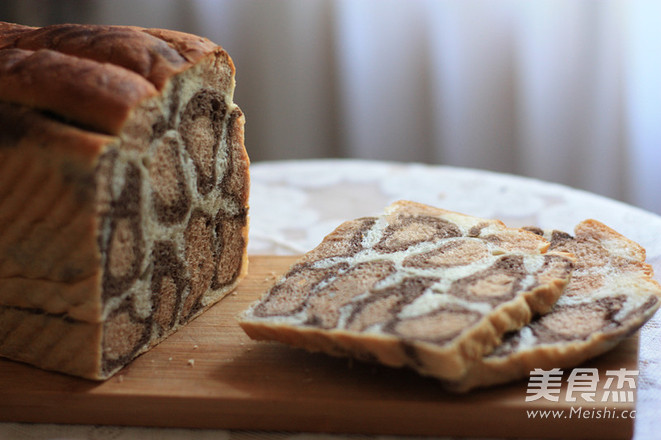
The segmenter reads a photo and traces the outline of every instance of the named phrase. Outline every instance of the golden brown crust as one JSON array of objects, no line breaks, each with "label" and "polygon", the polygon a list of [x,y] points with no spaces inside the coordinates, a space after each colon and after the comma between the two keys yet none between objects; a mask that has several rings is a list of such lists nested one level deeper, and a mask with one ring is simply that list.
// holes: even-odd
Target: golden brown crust
[{"label": "golden brown crust", "polygon": [[222,48],[203,38],[173,31],[124,26],[62,24],[36,28],[0,22],[0,101],[12,102],[51,112],[80,125],[109,134],[118,134],[134,108],[141,102],[163,90],[173,76],[189,68],[206,56],[216,57],[234,75],[234,67],[230,58]]},{"label": "golden brown crust", "polygon": [[[215,51],[220,51],[225,52],[216,45],[207,39],[199,36],[171,30],[163,29],[155,29],[133,28],[141,31],[167,43],[178,52],[178,54],[190,63],[196,63],[203,57],[208,54]],[[234,73],[234,68],[232,64],[232,70]]]},{"label": "golden brown crust", "polygon": [[114,137],[87,131],[51,119],[32,109],[17,105],[9,104],[0,102],[0,151],[4,148],[24,148],[20,145],[38,145],[47,146],[52,152],[70,154],[90,162],[94,161],[106,145],[116,140]]},{"label": "golden brown crust", "polygon": [[0,49],[0,100],[50,112],[79,125],[107,134],[118,134],[133,108],[141,101],[156,94],[155,88],[141,76],[111,64],[103,64],[45,49],[34,51],[19,49]]},{"label": "golden brown crust", "polygon": [[35,51],[42,49],[54,50],[61,53],[102,63],[109,63],[133,71],[149,81],[160,90],[171,76],[184,70],[200,60],[204,56],[220,49],[217,45],[205,38],[185,33],[161,29],[149,29],[131,26],[86,25],[82,24],[60,24],[37,28],[33,28],[17,25],[5,24],[0,30],[4,42],[0,49],[15,48]]},{"label": "golden brown crust", "polygon": [[162,41],[136,29],[122,26],[101,26],[65,24],[49,26],[18,34],[10,47],[34,51],[45,49],[56,51],[64,54],[87,59],[103,63],[109,63],[133,71],[151,82],[160,89],[167,78],[174,72],[180,71],[187,62],[178,52]]},{"label": "golden brown crust", "polygon": [[100,298],[89,295],[98,288],[98,251],[95,246],[97,225],[95,213],[96,201],[94,178],[98,155],[117,139],[81,130],[49,119],[30,109],[0,102],[0,120],[14,130],[0,130],[0,272],[0,305],[28,308],[40,307],[44,312],[55,314],[67,313],[72,318],[93,322],[100,321]]},{"label": "golden brown crust", "polygon": [[14,360],[37,365],[42,369],[62,371],[75,375],[92,379],[102,379],[104,375],[100,374],[101,360],[100,351],[103,325],[98,323],[89,323],[62,319],[58,316],[46,314],[31,310],[0,306],[0,351],[4,356]]},{"label": "golden brown crust", "polygon": [[12,44],[21,34],[29,32],[35,29],[34,27],[0,21],[0,50],[6,46]]}]

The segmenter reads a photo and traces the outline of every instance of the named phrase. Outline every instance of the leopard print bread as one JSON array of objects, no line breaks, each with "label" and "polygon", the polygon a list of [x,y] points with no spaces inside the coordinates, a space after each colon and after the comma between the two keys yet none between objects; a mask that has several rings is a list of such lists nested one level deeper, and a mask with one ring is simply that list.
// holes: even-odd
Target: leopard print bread
[{"label": "leopard print bread", "polygon": [[461,379],[471,364],[496,347],[504,333],[519,328],[530,321],[534,314],[547,312],[556,301],[570,277],[574,258],[561,252],[546,252],[549,243],[543,238],[524,230],[506,228],[502,223],[438,209],[411,202],[401,201],[393,204],[379,217],[362,218],[344,223],[301,259],[259,300],[241,316],[240,325],[251,338],[275,340],[310,350],[376,361],[392,366],[408,366],[423,374],[445,379]]},{"label": "leopard print bread", "polygon": [[499,384],[526,377],[535,368],[546,369],[572,367],[609,350],[638,329],[655,314],[661,302],[661,286],[654,280],[652,267],[645,263],[645,252],[642,247],[596,220],[586,220],[577,225],[573,236],[563,232],[531,229],[550,240],[552,250],[570,252],[576,256],[576,268],[564,293],[550,313],[536,319],[522,329],[507,336],[501,345],[481,361],[475,364],[463,379],[446,385],[456,391],[466,391],[476,387]]},{"label": "leopard print bread", "polygon": [[61,25],[36,28],[0,22],[0,355],[48,369],[95,379],[106,378],[210,306],[234,288],[246,272],[249,161],[243,143],[244,114],[233,102],[235,67],[225,50],[201,37],[165,30],[113,26]]}]

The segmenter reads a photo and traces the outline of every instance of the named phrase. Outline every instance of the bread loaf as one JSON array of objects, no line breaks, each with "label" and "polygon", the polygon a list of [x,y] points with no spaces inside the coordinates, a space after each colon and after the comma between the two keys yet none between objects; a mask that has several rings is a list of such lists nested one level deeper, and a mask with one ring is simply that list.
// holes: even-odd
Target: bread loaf
[{"label": "bread loaf", "polygon": [[562,252],[545,252],[550,243],[529,231],[508,228],[498,221],[478,218],[401,200],[390,206],[383,215],[352,220],[341,225],[301,259],[258,301],[241,316],[240,325],[254,339],[275,340],[314,351],[375,361],[392,366],[408,366],[423,374],[447,380],[460,379],[471,366],[494,348],[504,333],[519,328],[530,321],[534,314],[548,312],[569,280],[574,258]]},{"label": "bread loaf", "polygon": [[189,321],[233,289],[247,271],[246,251],[248,224],[249,160],[244,147],[244,116],[233,100],[235,67],[225,50],[204,38],[173,31],[120,26],[58,25],[36,28],[0,22],[0,355],[44,368],[94,379],[104,379]]},{"label": "bread loaf", "polygon": [[652,278],[653,272],[651,266],[645,263],[645,251],[641,246],[596,220],[586,220],[576,226],[574,236],[560,231],[544,231],[532,228],[535,232],[546,237],[551,243],[550,250],[570,252],[576,256],[575,269],[565,291],[550,313],[537,318],[520,330],[509,334],[493,352],[472,366],[469,372],[460,380],[446,384],[454,391],[466,391],[477,387],[499,384],[526,377],[536,368],[547,370],[555,368],[570,368],[609,350],[638,329],[655,314],[661,302],[661,286]]}]

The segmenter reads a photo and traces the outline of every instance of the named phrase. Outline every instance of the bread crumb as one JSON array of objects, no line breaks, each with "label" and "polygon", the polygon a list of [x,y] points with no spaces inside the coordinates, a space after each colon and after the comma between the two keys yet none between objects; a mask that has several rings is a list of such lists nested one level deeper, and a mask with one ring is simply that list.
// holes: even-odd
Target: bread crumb
[{"label": "bread crumb", "polygon": [[174,358],[170,357],[169,356],[168,361],[172,361],[172,359]]},{"label": "bread crumb", "polygon": [[196,343],[193,347],[193,350],[195,350],[199,348],[197,344]]},{"label": "bread crumb", "polygon": [[188,359],[187,364],[188,366],[193,367],[195,362],[195,360],[193,359]]},{"label": "bread crumb", "polygon": [[123,375],[119,375],[117,378],[117,380],[120,384],[121,383],[124,381],[124,377]]}]

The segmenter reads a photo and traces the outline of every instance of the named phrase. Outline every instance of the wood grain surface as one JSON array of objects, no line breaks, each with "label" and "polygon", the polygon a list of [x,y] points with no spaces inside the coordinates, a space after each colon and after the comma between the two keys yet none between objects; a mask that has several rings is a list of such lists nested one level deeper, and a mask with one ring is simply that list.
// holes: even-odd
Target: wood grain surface
[{"label": "wood grain surface", "polygon": [[[407,369],[395,369],[307,352],[275,343],[251,341],[236,322],[237,315],[266,291],[277,275],[285,271],[293,261],[293,257],[254,256],[250,258],[250,273],[236,291],[187,326],[135,361],[106,382],[95,382],[44,371],[8,360],[0,360],[0,421],[150,426],[377,434],[558,438],[628,438],[632,436],[634,419],[629,416],[636,404],[605,399],[604,376],[607,370],[637,370],[638,336],[630,337],[609,353],[582,367],[598,368],[602,378],[593,402],[583,400],[579,394],[576,402],[566,402],[567,369],[558,402],[542,399],[526,403],[527,381],[458,396],[444,392],[434,379],[422,377]],[[529,415],[531,410],[561,410],[555,416]]]}]

